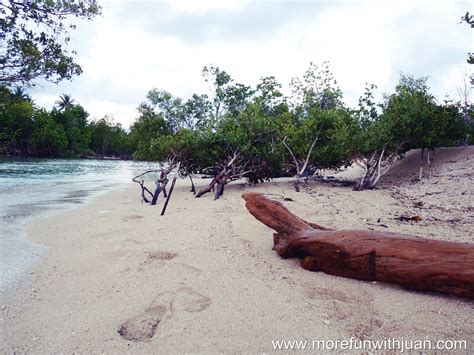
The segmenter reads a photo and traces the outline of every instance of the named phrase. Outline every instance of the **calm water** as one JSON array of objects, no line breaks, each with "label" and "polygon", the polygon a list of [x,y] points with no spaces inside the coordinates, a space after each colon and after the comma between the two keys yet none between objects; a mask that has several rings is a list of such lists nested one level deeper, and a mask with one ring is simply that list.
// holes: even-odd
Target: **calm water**
[{"label": "calm water", "polygon": [[148,169],[157,169],[157,164],[127,161],[74,160],[32,159],[18,159],[0,158],[0,294],[12,287],[16,281],[38,261],[45,247],[29,241],[26,237],[25,226],[29,220],[40,217],[82,204],[89,198],[117,187],[121,184],[130,182],[132,177]]}]

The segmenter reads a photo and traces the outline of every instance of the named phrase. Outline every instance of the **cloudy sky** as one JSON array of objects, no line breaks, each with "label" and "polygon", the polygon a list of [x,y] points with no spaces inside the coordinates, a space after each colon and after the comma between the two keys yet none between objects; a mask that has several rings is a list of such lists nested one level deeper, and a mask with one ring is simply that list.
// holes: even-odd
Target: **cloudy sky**
[{"label": "cloudy sky", "polygon": [[466,63],[467,52],[472,51],[472,30],[465,24],[459,24],[460,17],[467,11],[474,11],[471,1],[451,0],[438,1],[404,0],[368,1],[362,0],[303,0],[297,1],[281,0],[198,0],[136,1],[113,0],[99,1],[103,8],[103,15],[90,22],[80,22],[72,35],[71,48],[78,51],[77,60],[83,67],[84,73],[72,81],[57,85],[47,84],[32,91],[32,96],[39,105],[51,108],[58,96],[64,93],[71,94],[90,114],[92,119],[98,119],[110,114],[125,127],[129,126],[137,116],[136,108],[151,88],[163,89],[186,99],[193,93],[210,93],[201,75],[202,67],[213,64],[225,70],[238,82],[255,85],[261,77],[272,75],[286,88],[292,77],[301,76],[311,61],[318,63],[329,60],[348,105],[355,105],[367,82],[377,84],[381,93],[392,91],[401,72],[430,77],[431,89],[441,100],[446,93],[457,99],[456,87],[462,80],[462,72],[472,70]]}]

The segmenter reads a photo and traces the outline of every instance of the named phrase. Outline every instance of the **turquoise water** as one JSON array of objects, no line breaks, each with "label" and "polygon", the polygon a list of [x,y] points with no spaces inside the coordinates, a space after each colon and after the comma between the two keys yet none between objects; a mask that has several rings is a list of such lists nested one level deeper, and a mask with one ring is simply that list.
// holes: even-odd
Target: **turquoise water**
[{"label": "turquoise water", "polygon": [[20,159],[0,158],[0,294],[14,286],[15,282],[39,260],[45,247],[28,240],[25,227],[28,221],[37,218],[85,203],[89,198],[118,187],[118,185],[130,182],[132,177],[148,169],[157,169],[157,164],[127,161],[83,160],[41,159]]}]

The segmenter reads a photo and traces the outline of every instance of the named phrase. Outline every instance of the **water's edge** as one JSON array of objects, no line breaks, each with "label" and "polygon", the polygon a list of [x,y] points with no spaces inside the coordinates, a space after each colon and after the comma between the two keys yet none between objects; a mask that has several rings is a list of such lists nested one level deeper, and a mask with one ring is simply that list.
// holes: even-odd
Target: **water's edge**
[{"label": "water's edge", "polygon": [[27,234],[28,227],[40,220],[92,203],[96,198],[131,184],[131,178],[137,174],[150,168],[156,169],[158,164],[124,161],[55,160],[39,159],[26,160],[0,159],[0,221],[1,225],[0,234],[0,294],[2,298],[12,294],[21,283],[22,279],[41,261],[41,256],[48,250],[45,246],[34,242]]}]

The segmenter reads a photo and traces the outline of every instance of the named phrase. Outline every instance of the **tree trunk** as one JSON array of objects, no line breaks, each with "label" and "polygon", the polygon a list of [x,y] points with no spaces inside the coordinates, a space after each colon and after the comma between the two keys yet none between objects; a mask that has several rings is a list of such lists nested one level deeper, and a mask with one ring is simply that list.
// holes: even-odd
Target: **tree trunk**
[{"label": "tree trunk", "polygon": [[194,196],[196,193],[195,186],[191,175],[189,175],[189,176],[191,183],[191,188],[190,192],[193,192]]},{"label": "tree trunk", "polygon": [[274,236],[274,249],[282,258],[297,257],[302,258],[302,268],[313,271],[322,271],[326,273],[361,280],[386,282],[421,291],[434,291],[474,299],[474,245],[472,244],[433,240],[415,236],[384,232],[363,230],[333,230],[307,222],[293,214],[279,202],[270,200],[261,194],[255,193],[246,193],[242,195],[246,203],[246,207],[254,217],[277,232]]},{"label": "tree trunk", "polygon": [[[166,199],[162,210],[160,215],[162,216],[164,215],[166,210],[174,188],[177,178],[178,173],[176,173],[176,174],[173,178],[171,186],[168,194],[166,197]],[[179,163],[178,165],[178,171],[179,169]]]},{"label": "tree trunk", "polygon": [[[231,173],[234,168],[234,165],[241,154],[238,152],[234,152],[232,156],[229,156],[227,160],[219,174],[215,175],[211,182],[208,186],[201,188],[199,192],[194,197],[198,198],[214,189],[215,184],[221,182],[226,183],[228,178],[232,175]],[[217,193],[214,198],[216,199],[218,198]],[[223,187],[222,190],[223,193]],[[219,187],[218,190],[219,192]]]},{"label": "tree trunk", "polygon": [[423,148],[421,149],[420,158],[420,165],[419,176],[419,180],[421,180],[423,175],[424,158],[424,152],[425,148]]},{"label": "tree trunk", "polygon": [[283,145],[286,147],[290,154],[292,158],[295,165],[297,175],[296,176],[294,184],[295,192],[300,192],[299,183],[300,178],[305,172],[310,160],[312,152],[318,140],[320,132],[322,127],[320,127],[320,128],[307,153],[307,155],[305,161],[300,163],[300,162],[296,157],[292,150],[286,142],[286,136],[282,141]]},{"label": "tree trunk", "polygon": [[434,159],[435,148],[430,148],[428,152],[427,159],[429,170],[429,180],[431,180],[432,174],[432,163]]},{"label": "tree trunk", "polygon": [[163,189],[161,182],[156,185],[155,193],[154,191],[153,197],[151,201],[151,205],[156,205],[158,197],[160,193]]},{"label": "tree trunk", "polygon": [[294,184],[295,192],[300,192],[299,183],[300,176],[298,173],[297,176],[296,176]]},{"label": "tree trunk", "polygon": [[362,163],[358,163],[364,168],[364,173],[355,186],[354,190],[358,191],[368,189],[374,189],[381,177],[387,173],[395,161],[396,157],[398,153],[399,149],[403,143],[402,141],[392,153],[386,154],[385,146],[381,151],[375,151],[372,155],[370,159],[363,159]]},{"label": "tree trunk", "polygon": [[197,199],[206,193],[210,192],[214,187],[214,186],[218,181],[220,179],[224,176],[225,172],[225,168],[224,170],[212,179],[210,184],[208,186],[201,188],[197,194],[195,196]]},{"label": "tree trunk", "polygon": [[225,179],[226,181],[225,177],[221,179],[218,182],[214,200],[216,200],[220,198],[220,196],[222,196],[224,191]]}]

